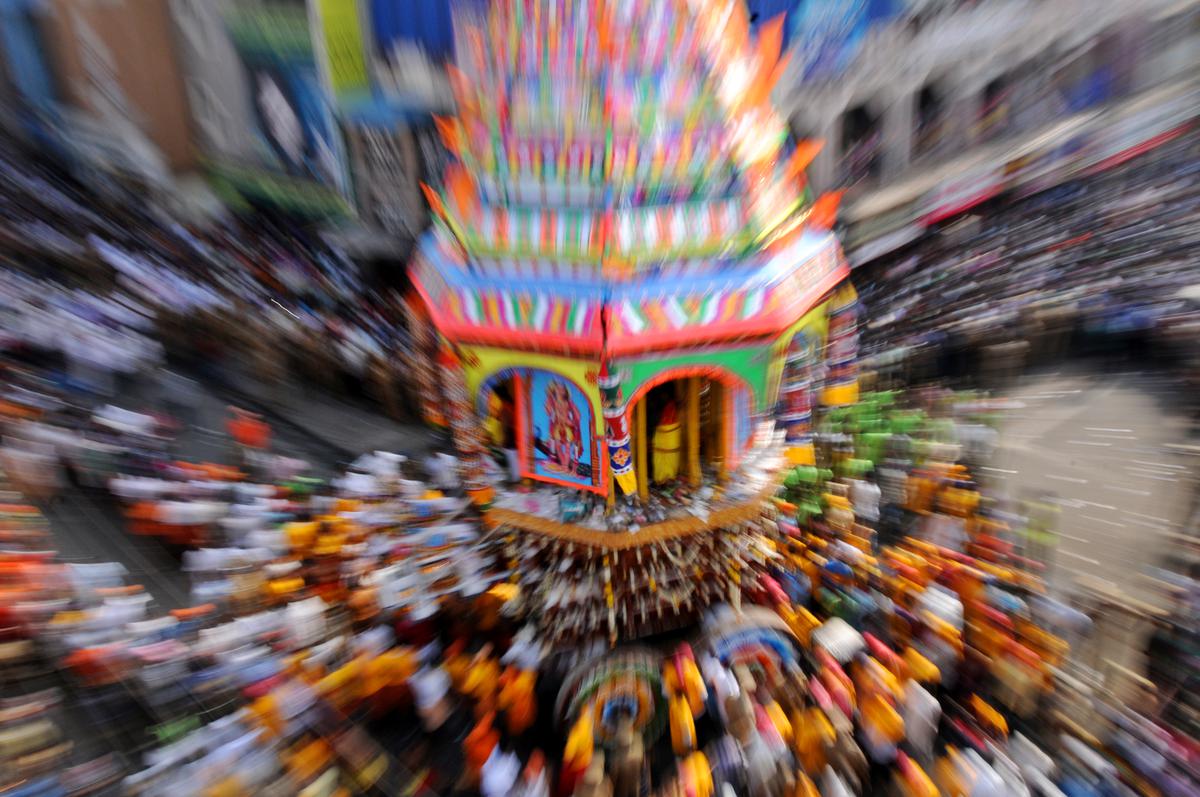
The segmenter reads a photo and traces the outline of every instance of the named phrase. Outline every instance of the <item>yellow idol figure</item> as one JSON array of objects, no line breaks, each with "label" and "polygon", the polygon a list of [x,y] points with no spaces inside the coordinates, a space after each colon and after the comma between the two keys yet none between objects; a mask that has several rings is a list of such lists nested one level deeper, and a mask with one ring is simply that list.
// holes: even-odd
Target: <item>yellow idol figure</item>
[{"label": "yellow idol figure", "polygon": [[675,403],[671,400],[663,409],[653,435],[652,470],[654,483],[662,483],[672,481],[678,477],[681,459],[682,435],[681,425],[678,419]]}]

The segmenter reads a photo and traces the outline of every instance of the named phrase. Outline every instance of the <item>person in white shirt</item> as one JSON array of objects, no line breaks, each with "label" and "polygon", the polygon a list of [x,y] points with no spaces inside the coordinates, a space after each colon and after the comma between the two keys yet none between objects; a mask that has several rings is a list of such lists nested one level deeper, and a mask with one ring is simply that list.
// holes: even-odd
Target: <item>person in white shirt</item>
[{"label": "person in white shirt", "polygon": [[915,680],[911,679],[906,682],[901,710],[907,742],[915,757],[922,766],[930,767],[934,759],[934,746],[942,711],[940,703],[934,696]]},{"label": "person in white shirt", "polygon": [[963,459],[973,470],[989,462],[994,454],[998,441],[998,432],[992,427],[982,423],[963,423],[958,425],[958,436],[963,446]]},{"label": "person in white shirt", "polygon": [[520,762],[514,753],[504,751],[498,744],[492,751],[481,770],[481,785],[480,792],[486,797],[505,797],[512,794],[520,772]]},{"label": "person in white shirt", "polygon": [[446,698],[450,688],[450,678],[441,667],[424,667],[410,678],[410,684],[419,716],[426,731],[431,732],[441,727],[445,722],[450,709]]},{"label": "person in white shirt", "polygon": [[873,470],[866,473],[863,479],[851,481],[850,496],[856,518],[859,523],[875,528],[878,524],[880,516],[881,489],[876,483],[875,474]]}]

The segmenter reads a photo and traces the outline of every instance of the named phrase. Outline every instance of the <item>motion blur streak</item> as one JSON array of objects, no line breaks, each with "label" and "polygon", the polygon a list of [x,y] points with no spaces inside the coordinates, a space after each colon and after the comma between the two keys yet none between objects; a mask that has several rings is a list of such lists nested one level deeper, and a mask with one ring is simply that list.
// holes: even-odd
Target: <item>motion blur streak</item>
[{"label": "motion blur streak", "polygon": [[1196,502],[1200,368],[1200,2],[1177,0],[0,0],[0,796],[469,795],[537,797],[1200,795],[1200,505]]}]

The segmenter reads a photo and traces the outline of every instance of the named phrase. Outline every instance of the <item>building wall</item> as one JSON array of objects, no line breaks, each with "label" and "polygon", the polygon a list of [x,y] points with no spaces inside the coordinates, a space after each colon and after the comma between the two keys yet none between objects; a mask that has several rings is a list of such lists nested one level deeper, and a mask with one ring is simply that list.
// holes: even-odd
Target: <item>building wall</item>
[{"label": "building wall", "polygon": [[161,153],[168,167],[177,173],[194,167],[195,159],[189,109],[166,0],[50,0],[44,20],[44,32],[64,101],[117,130],[128,124],[140,131]]},{"label": "building wall", "polygon": [[175,27],[179,59],[183,69],[185,85],[192,111],[196,143],[203,154],[224,156],[240,160],[253,158],[256,150],[251,98],[241,61],[226,28],[225,15],[230,0],[168,0]]},{"label": "building wall", "polygon": [[[985,4],[912,3],[924,9],[918,22],[911,13],[871,31],[848,68],[834,79],[802,81],[794,70],[785,75],[775,93],[776,102],[791,117],[793,129],[809,132],[826,141],[809,174],[818,191],[857,182],[848,172],[843,131],[847,111],[864,107],[879,121],[881,170],[876,178],[859,182],[857,191],[872,190],[987,141],[1054,121],[1056,102],[1082,94],[1062,91],[1074,74],[1082,80],[1095,67],[1113,66],[1110,89],[1118,95],[1182,77],[1197,70],[1200,39],[1195,0],[993,0]],[[918,151],[914,126],[919,93],[927,85],[936,86],[943,106],[937,146]],[[986,86],[1000,82],[1013,90],[982,125]]]}]

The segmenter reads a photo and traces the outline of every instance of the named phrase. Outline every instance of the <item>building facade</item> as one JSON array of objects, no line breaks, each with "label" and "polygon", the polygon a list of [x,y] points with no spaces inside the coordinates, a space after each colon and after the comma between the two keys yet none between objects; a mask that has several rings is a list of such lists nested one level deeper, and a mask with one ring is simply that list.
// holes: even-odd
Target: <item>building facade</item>
[{"label": "building facade", "polygon": [[802,58],[796,58],[776,93],[798,136],[824,139],[826,145],[812,167],[817,188],[861,186],[860,194],[892,182],[932,161],[943,161],[985,143],[1034,130],[1071,113],[1118,99],[1184,76],[1200,62],[1200,21],[1193,0],[1058,0],[999,0],[983,3],[933,1],[912,3],[884,24],[872,26],[841,73],[822,79],[804,79]]},{"label": "building facade", "polygon": [[1200,73],[1200,4],[1193,0],[1094,0],[994,0],[990,2],[928,0],[913,2],[863,31],[833,72],[813,74],[804,39],[793,34],[793,60],[776,93],[797,138],[821,138],[825,145],[812,166],[811,177],[816,190],[846,189],[845,243],[850,261],[857,265],[915,239],[935,224],[1013,186],[1013,182],[1067,173],[1080,152],[1103,151],[1111,157],[1163,134],[1184,121],[1195,103],[1193,82]]},{"label": "building facade", "polygon": [[4,83],[6,122],[13,132],[35,140],[44,148],[54,148],[58,157],[83,172],[130,177],[142,185],[167,186],[174,176],[194,169],[196,153],[189,105],[183,89],[183,71],[178,58],[167,0],[46,0],[6,0],[0,4],[0,55],[6,76]]}]

